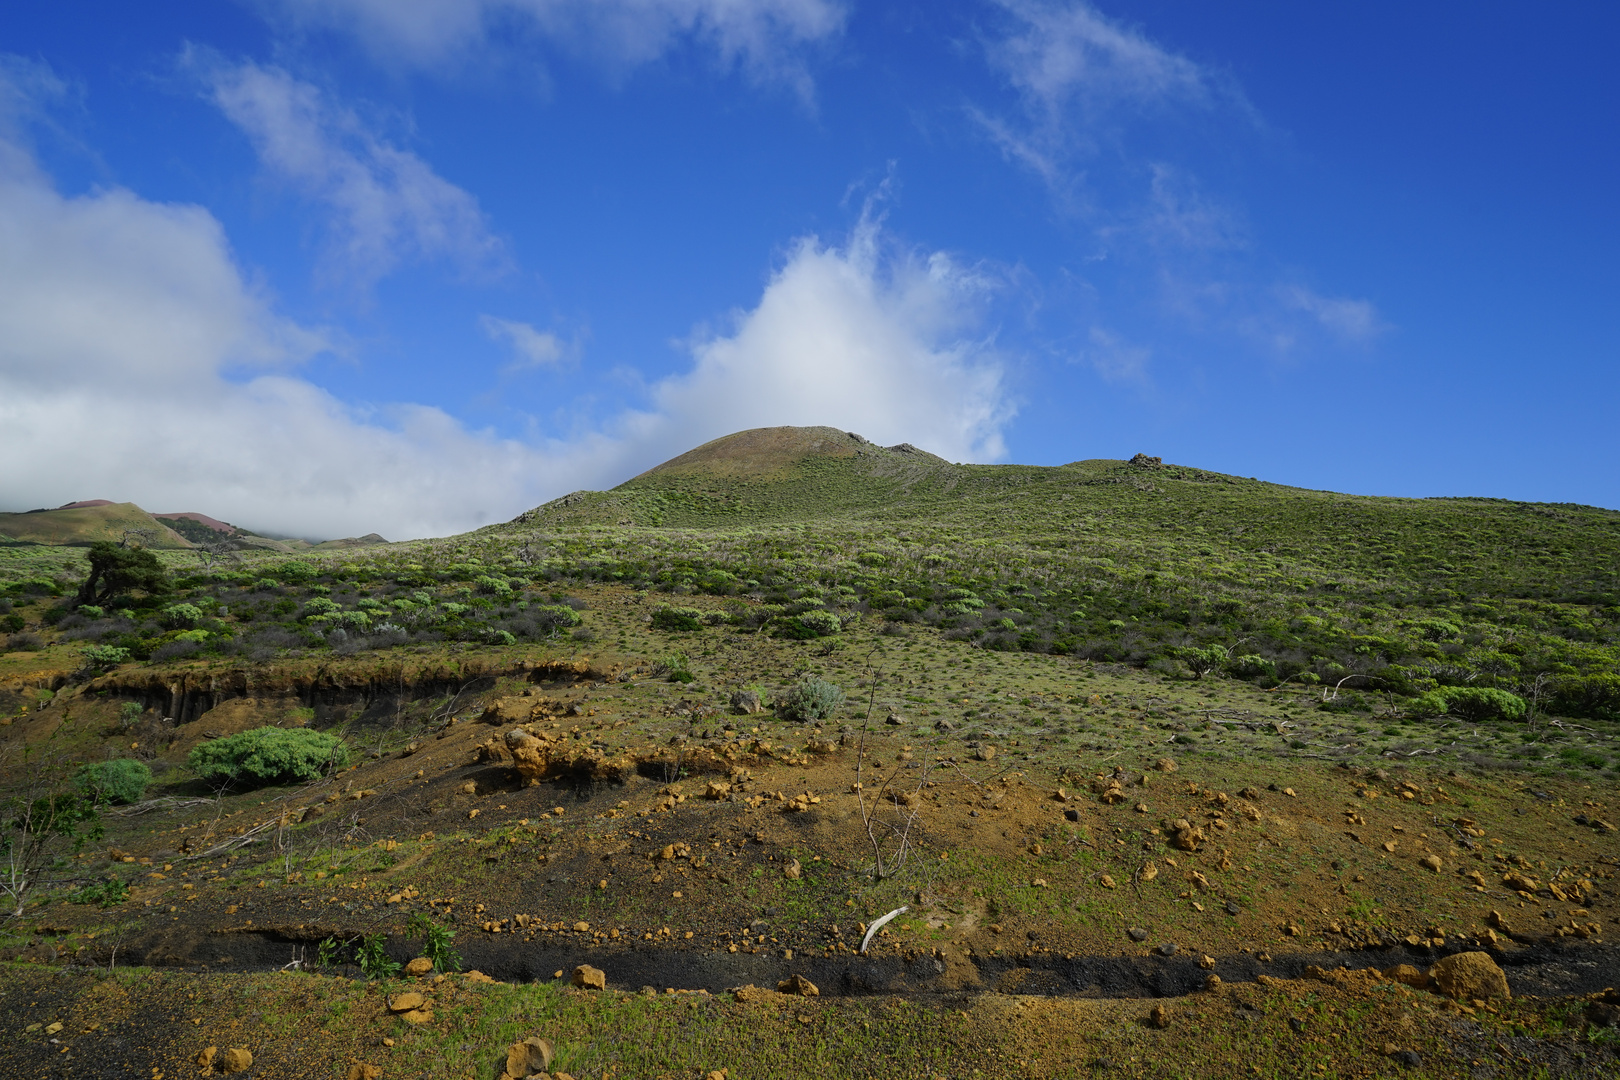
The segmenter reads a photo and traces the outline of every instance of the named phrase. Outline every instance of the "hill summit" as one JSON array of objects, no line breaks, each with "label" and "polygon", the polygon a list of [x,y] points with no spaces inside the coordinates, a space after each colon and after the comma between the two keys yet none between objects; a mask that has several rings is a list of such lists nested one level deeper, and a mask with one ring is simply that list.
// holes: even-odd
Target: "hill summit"
[{"label": "hill summit", "polygon": [[710,441],[642,473],[634,479],[683,476],[751,477],[780,474],[808,458],[838,459],[860,457],[876,458],[891,457],[922,463],[949,465],[944,459],[906,443],[884,448],[860,435],[827,426],[780,426],[744,430]]}]

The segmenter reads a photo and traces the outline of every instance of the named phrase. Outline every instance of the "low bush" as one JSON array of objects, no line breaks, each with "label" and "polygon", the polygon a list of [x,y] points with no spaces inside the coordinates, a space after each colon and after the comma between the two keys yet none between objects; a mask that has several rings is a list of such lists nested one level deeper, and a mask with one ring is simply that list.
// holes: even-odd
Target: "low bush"
[{"label": "low bush", "polygon": [[285,781],[308,781],[318,778],[329,769],[345,766],[349,759],[348,748],[338,736],[312,730],[263,727],[204,743],[194,748],[188,756],[188,766],[206,781],[263,784]]},{"label": "low bush", "polygon": [[194,605],[187,603],[179,603],[163,608],[160,617],[162,624],[168,629],[188,629],[194,627],[201,621],[203,614],[201,610]]},{"label": "low bush", "polygon": [[82,655],[87,667],[96,670],[108,670],[128,661],[132,654],[128,648],[106,645],[91,645],[84,649]]},{"label": "low bush", "polygon": [[667,606],[657,609],[652,616],[652,625],[657,629],[674,632],[693,631],[701,629],[703,625],[704,613],[700,610],[692,608]]},{"label": "low bush", "polygon": [[150,768],[143,762],[131,759],[117,759],[109,761],[90,763],[81,767],[75,775],[75,781],[84,792],[97,802],[132,804],[140,801],[152,779]]},{"label": "low bush", "polygon": [[835,684],[821,678],[812,676],[802,680],[779,699],[777,707],[778,714],[785,719],[801,722],[808,722],[824,720],[831,716],[845,700],[844,692]]},{"label": "low bush", "polygon": [[1496,688],[1466,686],[1462,687],[1442,687],[1424,694],[1409,703],[1406,711],[1411,716],[1425,718],[1452,715],[1468,721],[1524,719],[1527,709],[1526,701],[1516,695]]}]

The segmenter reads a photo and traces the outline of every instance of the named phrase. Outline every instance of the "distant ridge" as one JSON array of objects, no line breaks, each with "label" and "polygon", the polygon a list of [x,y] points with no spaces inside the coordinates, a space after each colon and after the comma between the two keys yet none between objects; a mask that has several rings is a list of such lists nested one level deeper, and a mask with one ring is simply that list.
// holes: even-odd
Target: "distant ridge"
[{"label": "distant ridge", "polygon": [[745,430],[710,441],[665,462],[633,478],[707,475],[739,478],[780,474],[807,458],[891,457],[920,463],[950,465],[946,460],[907,443],[885,448],[858,434],[827,426],[781,426]]}]

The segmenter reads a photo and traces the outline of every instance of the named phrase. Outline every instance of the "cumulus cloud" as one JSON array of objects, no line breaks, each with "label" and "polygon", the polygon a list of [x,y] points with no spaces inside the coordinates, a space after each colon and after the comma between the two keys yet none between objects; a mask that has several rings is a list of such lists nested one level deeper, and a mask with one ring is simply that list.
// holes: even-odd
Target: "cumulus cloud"
[{"label": "cumulus cloud", "polygon": [[[910,441],[952,460],[989,460],[1005,454],[1001,430],[1014,411],[992,342],[969,336],[999,281],[945,254],[887,250],[880,222],[866,217],[843,246],[828,246],[813,237],[800,240],[767,286],[758,307],[734,317],[731,332],[698,339],[693,346],[694,370],[658,384],[653,395],[660,423],[681,436],[702,428],[706,439],[746,426],[832,424],[854,430],[883,444]],[[745,426],[730,422],[731,416],[750,416]]]},{"label": "cumulus cloud", "polygon": [[368,129],[353,111],[333,103],[316,87],[278,68],[248,63],[233,65],[196,53],[191,60],[204,76],[211,100],[250,137],[266,170],[327,210],[329,242],[324,271],[367,286],[404,261],[446,258],[470,271],[496,269],[504,264],[503,244],[491,233],[474,196],[441,177],[415,153],[396,147]]},{"label": "cumulus cloud", "polygon": [[198,510],[253,528],[324,538],[378,531],[393,539],[452,533],[511,516],[568,490],[613,485],[670,456],[729,431],[771,424],[833,424],[884,441],[910,441],[955,459],[1000,455],[1000,426],[1011,414],[995,353],[973,333],[994,281],[946,255],[887,248],[879,224],[866,220],[843,247],[805,238],[792,247],[755,307],[735,315],[726,331],[694,337],[689,369],[650,385],[641,408],[626,408],[594,431],[520,441],[472,429],[430,404],[343,402],[298,374],[298,364],[328,347],[323,333],[287,321],[241,271],[218,220],[201,207],[152,202],[118,187],[66,196],[16,142],[0,139],[0,461],[0,507],[15,510],[85,498],[129,500],[156,511]]},{"label": "cumulus cloud", "polygon": [[804,47],[837,35],[846,17],[844,5],[833,0],[265,0],[265,6],[302,26],[317,26],[352,33],[379,58],[438,67],[496,47],[497,42],[534,35],[594,55],[623,68],[653,60],[681,40],[695,40],[712,49],[724,65],[738,65],[757,81],[785,82],[807,96],[811,83],[801,55]]}]

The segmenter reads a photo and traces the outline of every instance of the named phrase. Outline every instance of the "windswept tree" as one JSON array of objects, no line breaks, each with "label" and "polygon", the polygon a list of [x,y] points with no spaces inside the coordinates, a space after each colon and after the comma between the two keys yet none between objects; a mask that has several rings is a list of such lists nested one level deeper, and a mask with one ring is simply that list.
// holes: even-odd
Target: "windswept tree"
[{"label": "windswept tree", "polygon": [[143,548],[119,546],[107,541],[101,541],[92,545],[87,554],[89,574],[76,595],[75,605],[95,604],[99,605],[117,594],[137,589],[150,593],[163,592],[167,586],[167,575],[165,569],[153,553]]}]

